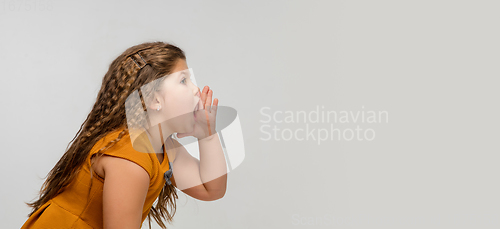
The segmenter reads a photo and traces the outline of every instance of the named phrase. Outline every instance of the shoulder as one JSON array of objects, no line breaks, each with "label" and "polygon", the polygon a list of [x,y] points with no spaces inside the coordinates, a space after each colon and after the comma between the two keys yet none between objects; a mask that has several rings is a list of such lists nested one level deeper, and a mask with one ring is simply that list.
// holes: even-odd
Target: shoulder
[{"label": "shoulder", "polygon": [[126,177],[135,178],[149,182],[150,178],[149,175],[149,171],[147,171],[143,167],[132,161],[128,160],[124,158],[112,156],[104,154],[99,160],[99,164],[103,177],[109,178],[112,176],[117,177],[122,176]]},{"label": "shoulder", "polygon": [[139,163],[133,160],[121,157],[111,155],[107,154],[103,154],[98,157],[91,158],[93,162],[92,167],[96,174],[104,180],[109,178],[108,174],[112,172],[119,172],[123,174],[132,175],[145,174],[145,176],[141,176],[147,178],[148,182],[151,180],[152,173],[149,164]]},{"label": "shoulder", "polygon": [[129,134],[125,135],[111,147],[100,152],[97,158],[93,157],[100,149],[106,146],[108,142],[113,140],[117,137],[115,132],[108,135],[100,144],[96,144],[90,155],[92,166],[98,175],[103,178],[107,175],[106,172],[114,168],[121,170],[126,167],[135,167],[144,170],[140,172],[145,172],[150,179],[154,176],[154,162],[150,153],[138,151],[132,144]]}]

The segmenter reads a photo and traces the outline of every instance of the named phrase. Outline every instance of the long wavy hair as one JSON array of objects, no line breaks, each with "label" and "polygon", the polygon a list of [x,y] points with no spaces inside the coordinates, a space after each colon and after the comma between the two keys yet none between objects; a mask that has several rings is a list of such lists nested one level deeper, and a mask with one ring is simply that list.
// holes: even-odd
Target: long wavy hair
[{"label": "long wavy hair", "polygon": [[[75,136],[69,143],[65,153],[48,174],[46,179],[42,186],[37,200],[30,203],[25,202],[32,210],[28,218],[45,203],[63,191],[65,187],[71,183],[84,163],[95,143],[109,133],[120,128],[125,128],[119,134],[117,138],[111,141],[98,152],[102,152],[116,144],[128,131],[125,104],[126,100],[130,94],[144,85],[154,81],[172,72],[177,62],[181,59],[186,60],[184,52],[176,46],[168,43],[159,42],[149,42],[130,47],[113,61],[103,79],[101,88],[91,111]],[[159,195],[156,207],[152,206],[148,215],[149,226],[151,229],[151,218],[152,216],[161,228],[166,228],[162,218],[171,223],[176,210],[176,201],[178,197],[175,188],[172,184],[164,186]],[[143,60],[136,60],[137,52],[144,60],[146,65],[141,68],[137,65]],[[173,212],[167,210],[168,204]],[[92,175],[93,170],[91,165],[90,171]]]}]

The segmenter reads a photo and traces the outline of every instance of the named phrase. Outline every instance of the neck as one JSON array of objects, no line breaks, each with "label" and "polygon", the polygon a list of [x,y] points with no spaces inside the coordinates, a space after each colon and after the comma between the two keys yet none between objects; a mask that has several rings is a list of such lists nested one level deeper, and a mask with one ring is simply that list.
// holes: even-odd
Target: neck
[{"label": "neck", "polygon": [[148,135],[151,141],[152,146],[154,150],[157,154],[159,154],[163,155],[163,152],[162,145],[163,147],[166,143],[167,138],[174,132],[169,131],[169,129],[164,126],[163,127],[160,123],[146,130],[146,132]]}]

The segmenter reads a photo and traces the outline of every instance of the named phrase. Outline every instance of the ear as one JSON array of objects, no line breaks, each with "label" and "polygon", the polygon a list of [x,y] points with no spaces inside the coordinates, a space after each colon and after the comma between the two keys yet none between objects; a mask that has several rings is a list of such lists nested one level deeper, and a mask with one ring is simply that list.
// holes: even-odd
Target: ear
[{"label": "ear", "polygon": [[148,109],[156,111],[159,107],[161,109],[163,108],[162,104],[164,104],[163,100],[160,94],[156,92],[154,92],[154,95],[151,102],[149,102]]}]

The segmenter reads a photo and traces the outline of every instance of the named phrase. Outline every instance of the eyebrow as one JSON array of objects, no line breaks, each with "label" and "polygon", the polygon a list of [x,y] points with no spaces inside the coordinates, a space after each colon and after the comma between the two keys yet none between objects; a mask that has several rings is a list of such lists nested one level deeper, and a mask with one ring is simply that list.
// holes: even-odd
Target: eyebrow
[{"label": "eyebrow", "polygon": [[181,78],[181,77],[186,75],[187,74],[183,71],[181,71],[178,77]]}]

